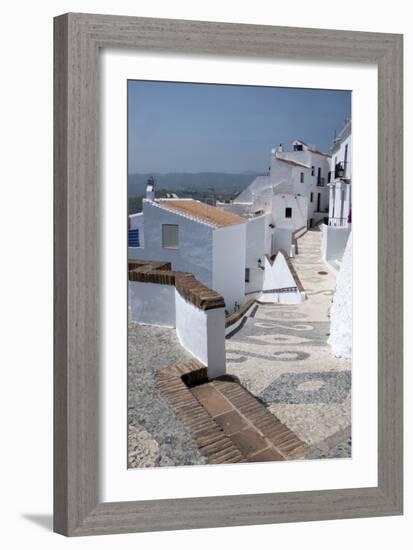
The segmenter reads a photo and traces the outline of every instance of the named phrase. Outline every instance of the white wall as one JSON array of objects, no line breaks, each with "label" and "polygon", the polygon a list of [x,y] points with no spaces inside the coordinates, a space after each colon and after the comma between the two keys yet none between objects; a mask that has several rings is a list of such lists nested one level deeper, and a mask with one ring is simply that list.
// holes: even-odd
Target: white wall
[{"label": "white wall", "polygon": [[286,253],[289,254],[292,241],[292,237],[294,230],[293,228],[287,228],[277,227],[273,230],[274,238],[273,247],[271,251],[271,255],[278,253],[279,250],[285,250]]},{"label": "white wall", "polygon": [[329,262],[336,260],[340,260],[343,256],[349,234],[351,230],[351,225],[344,227],[335,227],[322,224],[320,226],[322,233],[321,251],[323,260]]},{"label": "white wall", "polygon": [[272,265],[268,260],[268,258],[265,258],[265,266],[263,287],[263,291],[271,290],[273,292],[263,292],[259,298],[259,301],[266,303],[279,303],[292,304],[299,303],[305,299],[305,293],[298,290],[294,292],[275,292],[276,289],[291,288],[296,287],[296,283],[287,262],[282,253],[278,253]]},{"label": "white wall", "polygon": [[221,308],[215,308],[217,309],[206,310],[207,326],[207,364],[209,378],[213,378],[227,374],[226,373],[226,359],[225,336],[225,311]]},{"label": "white wall", "polygon": [[263,269],[259,268],[258,261],[260,258],[262,263],[266,252],[265,248],[266,242],[266,232],[270,219],[270,215],[264,215],[259,217],[250,219],[246,225],[246,256],[245,265],[250,271],[249,282],[245,282],[245,293],[255,292],[253,291],[261,290],[263,278]]},{"label": "white wall", "polygon": [[288,265],[282,253],[278,253],[272,265],[268,260],[268,258],[265,258],[265,265],[263,286],[263,290],[267,290],[287,288],[296,286],[295,280],[291,273]]},{"label": "white wall", "polygon": [[169,285],[132,281],[128,281],[128,303],[132,320],[144,324],[150,324],[167,326],[171,327],[175,327],[175,286]]},{"label": "white wall", "polygon": [[[272,205],[272,212],[276,227],[296,229],[307,225],[307,215],[308,201],[306,196],[297,196],[286,194],[277,194],[273,196]],[[285,218],[285,209],[288,207],[292,208],[292,218]]]},{"label": "white wall", "polygon": [[336,290],[333,299],[331,310],[330,336],[328,341],[335,356],[342,357],[351,358],[352,354],[352,329],[353,325],[352,308],[352,255],[353,251],[352,242],[352,234],[350,233],[344,253],[341,267],[336,280]]},{"label": "white wall", "polygon": [[[173,270],[191,272],[197,279],[208,287],[212,288],[212,227],[195,221],[157,206],[152,202],[143,200],[145,248],[128,248],[128,255],[129,259],[169,260]],[[162,247],[162,224],[179,224],[179,246],[178,250],[166,249]]]},{"label": "white wall", "polygon": [[175,327],[177,335],[183,347],[208,367],[208,374],[211,378],[225,374],[226,367],[225,352],[225,312],[223,307],[205,311],[198,308],[193,304],[183,298],[173,285],[165,285],[152,283],[129,281],[128,286],[128,303],[131,319],[137,323],[145,324]]},{"label": "white wall", "polygon": [[198,308],[190,302],[187,301],[175,290],[176,325],[176,333],[182,345],[204,364],[208,367],[208,377],[213,378],[225,374],[226,370],[225,339],[225,313],[223,308],[219,308],[205,311]]},{"label": "white wall", "polygon": [[143,212],[138,212],[140,213],[136,213],[129,215],[130,224],[130,228],[133,229],[142,229],[144,219]]},{"label": "white wall", "polygon": [[221,294],[224,298],[227,310],[232,314],[236,302],[239,306],[243,303],[245,295],[245,273],[246,251],[246,223],[240,224],[218,228],[213,231],[213,269],[212,284],[206,286],[209,286]]}]

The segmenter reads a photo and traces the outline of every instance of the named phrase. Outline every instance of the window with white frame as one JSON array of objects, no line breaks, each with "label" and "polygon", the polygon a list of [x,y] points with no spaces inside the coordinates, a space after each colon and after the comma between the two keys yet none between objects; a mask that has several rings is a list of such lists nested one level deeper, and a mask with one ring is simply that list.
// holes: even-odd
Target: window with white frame
[{"label": "window with white frame", "polygon": [[169,249],[179,249],[179,226],[174,224],[162,224],[162,247]]}]

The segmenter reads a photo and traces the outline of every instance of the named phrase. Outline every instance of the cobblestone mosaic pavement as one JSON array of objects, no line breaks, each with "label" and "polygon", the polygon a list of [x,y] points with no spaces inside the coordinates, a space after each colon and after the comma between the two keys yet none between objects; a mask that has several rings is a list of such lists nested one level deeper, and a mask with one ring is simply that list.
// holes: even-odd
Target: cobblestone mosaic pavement
[{"label": "cobblestone mosaic pavement", "polygon": [[321,231],[309,231],[298,240],[299,253],[292,262],[304,286],[308,299],[300,305],[260,305],[254,316],[248,319],[243,328],[227,340],[227,372],[238,377],[240,381],[247,389],[268,406],[269,410],[311,447],[307,458],[347,457],[351,455],[350,427],[351,423],[351,360],[332,357],[327,341],[330,323],[329,310],[335,286],[335,276],[328,271],[321,259]]},{"label": "cobblestone mosaic pavement", "polygon": [[189,360],[192,356],[183,349],[179,342],[174,329],[165,327],[142,325],[130,321],[128,329],[128,468],[143,467],[205,464],[207,461],[171,406],[162,395],[155,381],[156,374],[168,364]]}]

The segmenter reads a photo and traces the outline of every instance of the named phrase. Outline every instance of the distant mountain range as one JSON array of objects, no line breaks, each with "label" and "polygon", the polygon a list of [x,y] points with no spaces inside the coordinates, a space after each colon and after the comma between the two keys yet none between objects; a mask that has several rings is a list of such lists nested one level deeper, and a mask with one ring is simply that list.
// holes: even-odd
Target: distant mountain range
[{"label": "distant mountain range", "polygon": [[220,195],[228,195],[239,192],[252,182],[259,174],[253,171],[247,171],[240,173],[203,172],[197,173],[169,173],[165,174],[149,173],[130,174],[128,177],[128,197],[138,197],[144,195],[148,178],[152,176],[155,178],[155,185],[158,190],[162,189],[183,194],[186,192],[208,193]]}]

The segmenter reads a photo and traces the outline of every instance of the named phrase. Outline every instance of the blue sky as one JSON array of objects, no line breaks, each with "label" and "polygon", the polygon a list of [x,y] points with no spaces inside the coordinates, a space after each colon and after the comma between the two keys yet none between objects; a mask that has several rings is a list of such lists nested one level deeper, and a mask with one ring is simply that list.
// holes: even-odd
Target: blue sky
[{"label": "blue sky", "polygon": [[128,81],[128,173],[207,172],[226,172],[237,173],[249,170],[264,172],[268,169],[271,148],[283,143],[288,149],[293,139],[299,138],[314,145],[328,153],[335,131],[339,131],[346,116],[351,116],[351,92],[285,88],[178,83],[141,81]]}]

